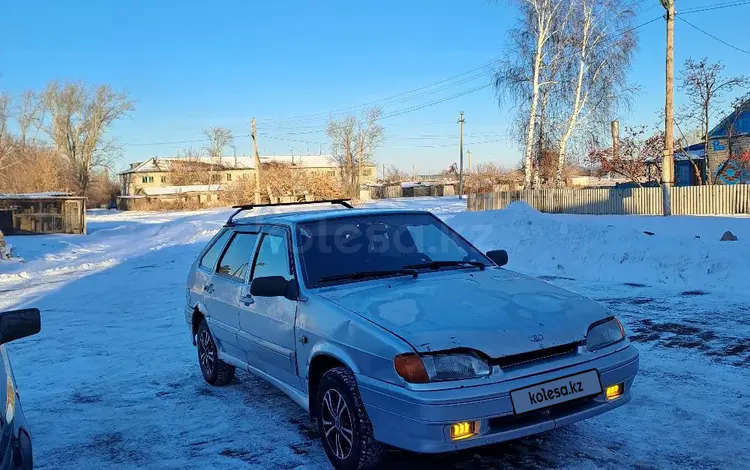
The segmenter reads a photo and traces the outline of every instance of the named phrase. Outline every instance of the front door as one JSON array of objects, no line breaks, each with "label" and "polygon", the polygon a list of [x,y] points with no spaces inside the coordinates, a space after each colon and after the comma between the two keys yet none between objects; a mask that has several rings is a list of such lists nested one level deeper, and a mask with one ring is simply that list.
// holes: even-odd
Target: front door
[{"label": "front door", "polygon": [[[241,299],[239,311],[240,323],[239,340],[241,345],[246,352],[249,363],[257,368],[274,376],[297,388],[300,386],[297,374],[295,356],[295,338],[294,329],[297,302],[281,297],[253,297],[247,296]],[[258,277],[281,276],[289,280],[294,280],[288,231],[283,228],[277,227],[264,227],[255,257],[249,281]]]},{"label": "front door", "polygon": [[62,230],[66,233],[80,234],[84,233],[81,217],[82,209],[81,211],[82,201],[80,200],[64,201],[64,217]]},{"label": "front door", "polygon": [[207,287],[204,302],[212,331],[222,351],[245,362],[244,353],[240,347],[237,334],[240,326],[239,321],[239,306],[243,288],[249,272],[249,265],[258,237],[258,233],[238,232],[232,236],[227,247],[219,259],[216,269]]}]

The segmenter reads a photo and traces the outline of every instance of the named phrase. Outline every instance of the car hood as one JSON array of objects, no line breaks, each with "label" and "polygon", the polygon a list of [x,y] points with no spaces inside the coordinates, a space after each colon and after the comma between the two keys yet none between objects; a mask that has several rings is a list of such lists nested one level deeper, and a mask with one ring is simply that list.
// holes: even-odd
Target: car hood
[{"label": "car hood", "polygon": [[503,269],[491,268],[483,271],[465,269],[424,274],[417,279],[403,277],[337,286],[323,291],[319,295],[370,320],[406,340],[417,352],[425,352],[465,348],[475,349],[495,358],[584,340],[590,324],[611,315],[603,306],[583,296],[557,287],[543,281]]}]

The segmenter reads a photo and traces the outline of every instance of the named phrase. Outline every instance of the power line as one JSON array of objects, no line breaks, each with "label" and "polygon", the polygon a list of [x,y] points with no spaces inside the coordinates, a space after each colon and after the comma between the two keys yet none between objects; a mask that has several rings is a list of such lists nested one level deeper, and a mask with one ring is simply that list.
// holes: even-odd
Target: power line
[{"label": "power line", "polygon": [[[437,148],[458,147],[460,143],[453,143],[451,144],[443,144],[421,145],[385,145],[381,148]],[[507,141],[509,139],[497,139],[481,141],[468,142],[463,145],[467,146],[471,146],[492,143]]]},{"label": "power line", "polygon": [[697,7],[689,8],[684,11],[679,12],[678,14],[691,14],[701,12],[714,10],[734,7],[739,6],[750,4],[750,1],[739,1],[727,2],[719,3],[711,5],[707,5],[703,7]]},{"label": "power line", "polygon": [[740,48],[719,38],[695,25],[687,20],[686,20],[678,15],[676,18],[682,21],[690,26],[706,35],[723,44],[736,50],[744,53],[750,55],[750,51]]},{"label": "power line", "polygon": [[[354,107],[340,112],[320,113],[315,117],[304,119],[300,119],[293,121],[283,121],[279,124],[272,120],[268,121],[268,126],[272,128],[287,129],[298,129],[305,128],[314,130],[304,131],[289,133],[289,135],[298,134],[308,134],[325,131],[325,127],[321,128],[327,120],[340,118],[355,110]],[[427,97],[434,95],[442,91],[475,81],[481,78],[487,78],[488,74],[483,72],[458,81],[419,93],[413,93],[399,99],[387,98],[383,99],[377,106],[382,109],[415,101],[421,98]]]},{"label": "power line", "polygon": [[[325,131],[325,127],[321,128],[319,124],[305,126],[300,124],[317,122],[322,119],[314,116],[322,116],[323,120],[337,113],[379,103],[391,102],[385,106],[403,103],[427,96],[452,87],[470,82],[486,75],[486,71],[481,73],[474,73],[480,70],[487,69],[493,61],[489,61],[478,67],[442,80],[391,96],[349,107],[339,108],[333,111],[288,118],[266,118],[272,129],[277,127],[283,130],[284,124],[293,125],[291,129],[314,128],[313,130],[276,133],[282,135],[304,135],[321,133]],[[396,110],[381,117],[380,120],[387,119],[416,111],[452,100],[491,87],[493,83],[488,83],[477,87],[472,88],[421,104]],[[206,142],[210,139],[195,139],[188,140],[123,144],[124,146],[131,147],[184,144]],[[259,134],[270,139],[319,145],[324,143],[312,141],[286,138],[275,135]],[[661,19],[661,15],[618,33],[618,35],[624,35]],[[250,137],[249,133],[234,137],[241,138]],[[447,84],[428,91],[423,91],[443,84]],[[402,99],[394,101],[397,97]],[[750,3],[748,0],[743,3]],[[738,48],[743,52],[748,52]]]},{"label": "power line", "polygon": [[[390,96],[367,102],[356,105],[340,108],[327,112],[323,112],[306,115],[295,116],[286,118],[265,118],[269,122],[277,122],[296,121],[302,119],[306,119],[321,116],[325,118],[331,114],[343,112],[354,109],[373,105],[416,93],[441,84],[449,82],[489,67],[493,61],[489,61],[478,67],[442,80],[425,85]],[[442,89],[476,79],[480,74],[470,79],[464,79],[462,81],[449,85],[444,86]]]},{"label": "power line", "polygon": [[404,114],[422,109],[431,106],[438,104],[463,96],[473,93],[492,86],[493,84],[489,83],[484,85],[459,93],[437,100],[432,101],[425,104],[404,109],[404,110],[386,115],[379,119],[386,119]]}]

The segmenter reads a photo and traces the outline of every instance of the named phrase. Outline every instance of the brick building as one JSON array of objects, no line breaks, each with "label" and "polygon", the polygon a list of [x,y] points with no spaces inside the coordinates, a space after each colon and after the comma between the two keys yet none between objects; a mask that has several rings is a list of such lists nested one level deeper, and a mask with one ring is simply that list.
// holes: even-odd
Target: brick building
[{"label": "brick building", "polygon": [[706,151],[709,161],[709,174],[720,184],[738,184],[750,182],[750,168],[748,168],[747,154],[750,150],[750,99],[737,106],[735,111],[726,117],[708,133],[708,147]]},{"label": "brick building", "polygon": [[[226,157],[219,161],[204,157],[188,160],[175,157],[156,157],[140,162],[132,163],[128,169],[119,174],[122,196],[148,196],[149,191],[165,192],[169,188],[181,187],[187,185],[206,185],[208,192],[226,187],[243,177],[254,178],[254,157],[242,156],[240,157]],[[337,178],[341,176],[340,168],[332,162],[329,155],[303,155],[301,156],[260,156],[261,163],[288,164],[295,171],[300,171],[312,174],[328,174]],[[374,184],[377,179],[377,166],[373,164],[362,167],[361,185]]]}]

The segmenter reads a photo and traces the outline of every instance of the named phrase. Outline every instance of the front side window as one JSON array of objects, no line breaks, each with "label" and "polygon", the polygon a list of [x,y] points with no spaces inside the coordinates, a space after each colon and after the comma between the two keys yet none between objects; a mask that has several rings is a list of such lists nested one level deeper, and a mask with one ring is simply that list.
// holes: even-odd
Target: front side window
[{"label": "front side window", "polygon": [[293,278],[290,267],[288,246],[284,237],[276,235],[264,234],[255,262],[253,269],[253,278],[276,276],[281,276],[288,280]]},{"label": "front side window", "polygon": [[246,274],[248,270],[249,263],[258,235],[253,233],[236,233],[230,242],[229,246],[224,253],[218,263],[217,273],[230,277],[241,282],[245,280]]},{"label": "front side window", "polygon": [[385,214],[376,216],[345,217],[298,224],[298,248],[306,284],[310,287],[318,287],[376,277],[400,270],[413,269],[419,272],[449,269],[462,269],[473,263],[490,264],[489,260],[444,223],[430,214]]},{"label": "front side window", "polygon": [[211,271],[215,268],[218,258],[232,233],[232,230],[226,230],[220,235],[206,252],[201,259],[200,266]]}]

